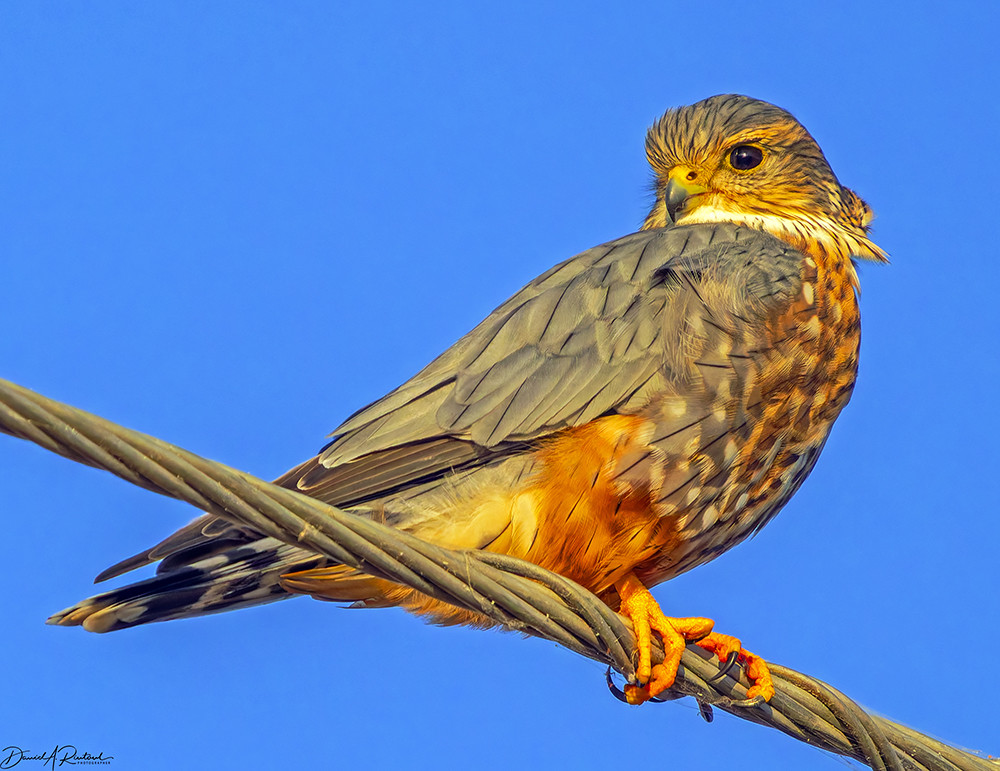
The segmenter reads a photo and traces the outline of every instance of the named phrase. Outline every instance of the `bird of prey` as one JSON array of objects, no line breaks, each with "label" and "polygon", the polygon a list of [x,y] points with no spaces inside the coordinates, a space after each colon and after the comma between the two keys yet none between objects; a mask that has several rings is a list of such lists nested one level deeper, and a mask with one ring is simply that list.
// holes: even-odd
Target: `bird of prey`
[{"label": "bird of prey", "polygon": [[[640,231],[585,251],[541,274],[403,385],[344,420],[323,451],[287,472],[277,483],[448,548],[490,550],[528,560],[582,584],[631,620],[638,640],[636,679],[624,692],[631,703],[642,703],[672,685],[685,643],[692,640],[723,659],[737,655],[753,684],[748,696],[770,698],[774,689],[765,663],[733,638],[714,632],[708,618],[667,618],[647,589],[717,557],[770,522],[809,474],[856,382],[860,329],[855,259],[886,260],[868,235],[871,210],[855,193],[840,184],[815,140],[793,116],[776,106],[740,95],[722,95],[666,112],[648,131],[645,149],[654,174],[655,201]],[[437,623],[491,624],[488,619],[206,514],[153,547],[106,570],[99,581],[159,561],[155,577],[87,599],[48,620],[103,633],[150,622],[207,614],[303,594],[367,607],[402,606]],[[662,665],[650,667],[650,634],[661,636],[667,656]]]}]

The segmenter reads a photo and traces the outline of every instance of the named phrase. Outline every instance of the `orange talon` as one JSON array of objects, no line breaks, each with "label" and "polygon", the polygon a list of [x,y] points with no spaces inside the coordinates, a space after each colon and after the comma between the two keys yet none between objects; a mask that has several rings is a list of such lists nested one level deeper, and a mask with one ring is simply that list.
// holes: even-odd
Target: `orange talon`
[{"label": "orange talon", "polygon": [[775,692],[772,679],[766,664],[760,657],[742,648],[740,641],[734,637],[713,632],[703,639],[697,641],[697,645],[710,652],[716,654],[721,661],[726,661],[733,652],[737,653],[737,661],[743,665],[748,678],[753,684],[747,691],[747,698],[752,699],[760,695],[766,702],[770,700]]},{"label": "orange talon", "polygon": [[[683,652],[687,641],[703,639],[710,634],[714,621],[703,618],[667,618],[655,600],[643,584],[633,574],[629,574],[615,585],[621,599],[620,613],[631,620],[635,634],[638,657],[636,672],[637,684],[626,685],[624,692],[629,704],[640,704],[658,695],[673,685]],[[651,666],[651,634],[653,630],[660,635],[664,649],[664,661],[655,667]]]},{"label": "orange talon", "polygon": [[[734,652],[752,684],[747,693],[748,700],[760,696],[768,702],[775,693],[772,679],[763,659],[743,649],[740,640],[731,636],[712,632],[714,621],[704,618],[673,618],[665,616],[655,599],[636,576],[630,573],[615,585],[621,599],[620,613],[631,620],[635,634],[638,659],[636,670],[637,684],[626,685],[623,691],[629,704],[640,704],[658,695],[673,685],[686,643],[692,641],[725,662]],[[653,631],[660,635],[664,649],[664,661],[660,664],[651,667],[651,635]]]}]

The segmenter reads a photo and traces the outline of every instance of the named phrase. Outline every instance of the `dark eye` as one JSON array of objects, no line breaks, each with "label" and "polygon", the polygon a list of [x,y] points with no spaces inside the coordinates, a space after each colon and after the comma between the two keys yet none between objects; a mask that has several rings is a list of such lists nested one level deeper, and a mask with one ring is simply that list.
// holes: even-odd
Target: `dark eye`
[{"label": "dark eye", "polygon": [[730,155],[730,162],[733,168],[741,171],[753,169],[763,161],[763,151],[758,147],[751,145],[741,145],[733,149]]}]

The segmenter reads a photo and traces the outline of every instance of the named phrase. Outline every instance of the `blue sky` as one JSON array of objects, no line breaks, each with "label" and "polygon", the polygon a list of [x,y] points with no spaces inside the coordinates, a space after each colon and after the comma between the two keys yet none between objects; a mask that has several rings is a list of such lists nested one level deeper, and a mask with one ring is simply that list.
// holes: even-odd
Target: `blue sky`
[{"label": "blue sky", "polygon": [[[940,5],[843,3],[823,14],[797,3],[534,4],[512,9],[498,4],[241,3],[5,3],[0,37],[0,376],[264,477],[273,477],[312,454],[343,417],[403,381],[524,283],[559,260],[638,228],[649,200],[642,144],[645,128],[668,107],[736,91],[777,103],[795,113],[818,139],[842,182],[858,191],[875,209],[874,239],[892,255],[892,265],[862,267],[864,336],[860,382],[813,475],[783,513],[756,538],[712,563],[655,590],[664,607],[676,615],[708,615],[764,657],[820,677],[882,714],[966,747],[1000,753],[996,700],[982,684],[1000,628],[997,502],[992,494],[998,465],[997,167],[996,12],[983,4]],[[432,768],[587,767],[619,762],[640,746],[673,766],[839,768],[839,761],[770,730],[721,715],[707,726],[690,703],[628,708],[606,694],[601,667],[550,644],[507,634],[429,627],[400,611],[352,611],[306,599],[102,636],[43,625],[48,614],[92,593],[91,576],[187,522],[195,511],[0,435],[0,505],[8,541],[2,568],[4,684],[0,708],[0,744],[40,749],[67,743],[115,757],[114,768],[359,766]]]}]

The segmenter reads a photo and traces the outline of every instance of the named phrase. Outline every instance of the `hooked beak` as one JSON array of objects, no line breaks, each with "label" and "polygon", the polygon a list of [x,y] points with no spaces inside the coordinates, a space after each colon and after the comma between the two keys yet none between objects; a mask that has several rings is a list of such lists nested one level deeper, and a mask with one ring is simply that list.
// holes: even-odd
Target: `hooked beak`
[{"label": "hooked beak", "polygon": [[702,193],[708,192],[708,188],[687,178],[690,170],[684,167],[676,167],[668,174],[668,181],[664,191],[664,197],[667,212],[672,222],[676,222],[678,213],[682,212],[689,198]]}]

